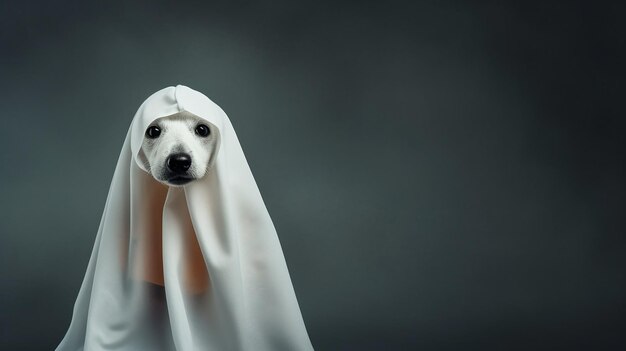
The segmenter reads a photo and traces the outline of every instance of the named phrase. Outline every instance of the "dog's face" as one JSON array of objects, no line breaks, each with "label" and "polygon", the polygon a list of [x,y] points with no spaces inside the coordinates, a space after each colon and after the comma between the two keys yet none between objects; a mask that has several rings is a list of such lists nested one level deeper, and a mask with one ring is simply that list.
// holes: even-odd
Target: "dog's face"
[{"label": "dog's face", "polygon": [[157,119],[146,128],[140,153],[142,161],[151,175],[158,181],[169,186],[183,186],[188,183],[203,177],[216,154],[216,149],[218,138],[215,127],[194,115],[187,112],[182,112],[174,115]]}]

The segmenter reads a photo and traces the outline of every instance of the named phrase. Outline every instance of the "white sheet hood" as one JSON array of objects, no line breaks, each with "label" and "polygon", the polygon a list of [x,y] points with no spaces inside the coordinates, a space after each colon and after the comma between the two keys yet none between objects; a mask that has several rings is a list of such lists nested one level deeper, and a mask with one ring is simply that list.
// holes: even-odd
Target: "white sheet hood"
[{"label": "white sheet hood", "polygon": [[[137,111],[125,139],[113,177],[88,267],[74,307],[71,325],[56,351],[79,351],[205,350],[286,351],[313,350],[300,311],[277,234],[231,123],[224,111],[204,95],[185,86],[179,85],[160,90],[149,97]],[[183,187],[168,187],[156,181],[145,169],[140,159],[140,149],[146,128],[156,119],[182,112],[190,112],[211,124],[218,133],[218,148],[206,176]]]}]

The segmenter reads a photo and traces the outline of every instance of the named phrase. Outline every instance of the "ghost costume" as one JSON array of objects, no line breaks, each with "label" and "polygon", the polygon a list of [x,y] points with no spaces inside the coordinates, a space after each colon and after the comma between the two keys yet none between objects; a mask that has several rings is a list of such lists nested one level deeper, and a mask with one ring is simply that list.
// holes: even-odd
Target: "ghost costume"
[{"label": "ghost costume", "polygon": [[[127,133],[113,177],[87,270],[76,301],[70,326],[56,351],[79,351],[119,350],[130,351],[177,350],[182,351],[203,350],[288,351],[313,350],[303,320],[276,232],[232,125],[224,111],[203,94],[181,85],[160,90],[152,95],[140,106]],[[146,128],[158,118],[174,115],[181,112],[190,113],[203,119],[219,137],[206,176],[181,187],[168,187],[156,181],[147,171],[141,146]]]}]

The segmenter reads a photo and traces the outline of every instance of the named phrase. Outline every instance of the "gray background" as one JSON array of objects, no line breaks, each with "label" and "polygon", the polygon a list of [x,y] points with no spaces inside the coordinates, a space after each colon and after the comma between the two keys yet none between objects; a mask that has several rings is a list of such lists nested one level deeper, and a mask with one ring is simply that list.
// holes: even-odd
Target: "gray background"
[{"label": "gray background", "polygon": [[206,4],[151,2],[110,2],[99,6],[72,1],[2,3],[0,37],[0,164],[0,350],[52,350],[69,325],[72,307],[85,270],[116,161],[133,114],[147,96],[168,85],[185,84],[208,95],[229,114],[278,231],[310,336],[317,350],[441,350],[616,349],[624,343],[626,280],[624,115],[626,12],[614,2],[584,5],[573,2],[516,5],[503,2],[293,2]]}]

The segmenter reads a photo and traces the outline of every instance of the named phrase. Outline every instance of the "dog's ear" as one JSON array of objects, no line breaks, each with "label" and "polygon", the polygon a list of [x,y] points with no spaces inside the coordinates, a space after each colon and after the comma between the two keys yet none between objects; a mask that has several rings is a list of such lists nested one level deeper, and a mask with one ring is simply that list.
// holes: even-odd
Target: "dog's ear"
[{"label": "dog's ear", "polygon": [[145,154],[143,148],[141,148],[138,153],[138,157],[137,158],[140,168],[144,169],[145,171],[150,172],[150,165],[146,155]]}]

